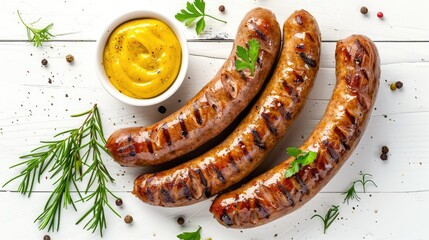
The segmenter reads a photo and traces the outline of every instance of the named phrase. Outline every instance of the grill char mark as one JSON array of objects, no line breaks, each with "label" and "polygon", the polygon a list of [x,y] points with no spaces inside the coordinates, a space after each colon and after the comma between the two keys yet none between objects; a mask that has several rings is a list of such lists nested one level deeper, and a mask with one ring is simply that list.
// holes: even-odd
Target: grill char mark
[{"label": "grill char mark", "polygon": [[196,121],[198,125],[202,125],[203,124],[203,120],[201,116],[201,114],[199,110],[197,102],[194,102],[193,107],[193,111],[195,118]]},{"label": "grill char mark", "polygon": [[263,40],[263,41],[267,41],[267,36],[258,28],[257,24],[254,24],[256,23],[252,21],[251,24],[258,37],[259,38]]},{"label": "grill char mark", "polygon": [[210,164],[211,168],[215,171],[217,177],[224,185],[226,181],[225,178],[221,172],[214,164]]},{"label": "grill char mark", "polygon": [[299,54],[302,59],[305,63],[311,67],[313,67],[313,68],[317,66],[317,62],[314,60],[310,58],[303,52],[302,52]]},{"label": "grill char mark", "polygon": [[306,184],[298,174],[295,174],[294,177],[297,182],[298,182],[301,187],[302,190],[301,191],[308,195],[309,194],[309,190]]},{"label": "grill char mark", "polygon": [[204,193],[207,198],[210,197],[211,193],[210,192],[210,188],[208,186],[207,181],[204,176],[201,170],[196,168],[195,173],[196,171],[200,178],[200,182],[204,187]]},{"label": "grill char mark", "polygon": [[163,202],[170,203],[174,203],[174,201],[170,195],[169,191],[167,190],[163,187],[162,187],[160,191],[161,193],[161,197]]},{"label": "grill char mark", "polygon": [[186,138],[188,137],[188,132],[184,119],[182,112],[181,114],[180,112],[179,117],[179,122],[181,129],[181,135]]},{"label": "grill char mark", "polygon": [[339,140],[342,146],[347,150],[351,149],[350,148],[350,147],[347,143],[347,139],[346,137],[340,129],[336,126],[334,129],[334,131],[338,136],[341,139]]},{"label": "grill char mark", "polygon": [[246,148],[246,147],[243,141],[241,140],[239,140],[238,145],[241,150],[242,150],[243,154],[248,160],[250,162],[254,161],[253,160],[251,156]]},{"label": "grill char mark", "polygon": [[328,141],[324,140],[326,141],[323,141],[323,145],[324,144],[326,148],[328,153],[335,162],[336,163],[338,163],[339,159],[339,156],[337,152],[331,145]]},{"label": "grill char mark", "polygon": [[277,130],[273,123],[272,122],[269,115],[267,113],[263,112],[262,114],[261,112],[261,115],[263,119],[265,124],[269,130],[272,134],[277,135]]},{"label": "grill char mark", "polygon": [[152,147],[152,142],[149,140],[151,139],[145,138],[145,141],[147,145],[148,150],[152,155],[154,153],[153,146]]},{"label": "grill char mark", "polygon": [[295,205],[295,204],[291,195],[289,191],[279,182],[277,182],[277,184],[278,188],[283,195],[287,198],[289,206],[294,207]]},{"label": "grill char mark", "polygon": [[255,145],[259,147],[260,149],[265,150],[266,150],[266,146],[265,145],[262,141],[262,139],[260,135],[256,129],[252,129],[251,131],[253,136]]},{"label": "grill char mark", "polygon": [[292,99],[295,102],[299,102],[299,96],[298,94],[292,86],[290,85],[284,80],[282,83],[283,86],[288,94]]},{"label": "grill char mark", "polygon": [[171,146],[172,144],[172,143],[170,135],[168,131],[168,127],[166,123],[165,123],[162,125],[162,129],[163,135],[168,146]]}]

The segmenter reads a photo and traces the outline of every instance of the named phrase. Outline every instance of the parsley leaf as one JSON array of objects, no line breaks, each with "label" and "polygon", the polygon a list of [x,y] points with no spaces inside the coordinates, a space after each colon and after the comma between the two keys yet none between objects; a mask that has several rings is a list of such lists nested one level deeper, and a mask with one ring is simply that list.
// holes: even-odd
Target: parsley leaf
[{"label": "parsley leaf", "polygon": [[178,239],[185,240],[199,240],[201,239],[200,230],[201,230],[201,226],[199,226],[199,228],[194,232],[184,232],[178,235],[177,236]]},{"label": "parsley leaf", "polygon": [[300,168],[310,164],[314,162],[314,161],[317,157],[317,152],[310,151],[308,152],[303,152],[301,149],[293,147],[288,147],[287,150],[288,154],[294,157],[295,157],[295,159],[290,165],[288,169],[286,170],[285,175],[286,178],[290,177],[297,173],[300,169]]},{"label": "parsley leaf", "polygon": [[227,23],[227,22],[214,17],[205,13],[205,4],[204,0],[194,0],[194,2],[193,3],[187,2],[186,7],[186,9],[181,9],[181,11],[175,15],[175,18],[179,21],[184,23],[187,27],[191,25],[192,23],[198,19],[199,19],[196,24],[196,31],[197,35],[201,34],[205,27],[205,22],[204,17],[209,17],[215,20],[225,23]]},{"label": "parsley leaf", "polygon": [[235,64],[237,71],[240,71],[247,68],[250,70],[252,76],[254,75],[255,67],[259,51],[260,46],[258,41],[254,39],[251,39],[248,43],[249,48],[247,51],[247,49],[243,47],[238,45],[237,47],[236,54],[238,58],[237,59]]}]

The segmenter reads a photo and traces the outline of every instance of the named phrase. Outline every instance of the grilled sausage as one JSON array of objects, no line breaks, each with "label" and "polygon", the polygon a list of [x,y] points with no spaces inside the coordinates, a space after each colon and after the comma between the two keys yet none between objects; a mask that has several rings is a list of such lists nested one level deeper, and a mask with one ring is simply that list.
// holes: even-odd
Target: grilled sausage
[{"label": "grilled sausage", "polygon": [[[214,78],[195,96],[182,108],[154,125],[146,127],[136,127],[121,129],[113,133],[108,140],[106,147],[117,162],[123,166],[155,165],[169,161],[194,150],[223,131],[245,108],[259,91],[270,72],[279,53],[281,38],[280,28],[275,16],[271,11],[261,8],[255,8],[248,13],[241,22],[231,54]],[[260,49],[253,77],[248,69],[237,71],[235,67],[237,45],[245,47],[250,39],[256,39],[260,44]]]},{"label": "grilled sausage", "polygon": [[242,179],[257,167],[274,147],[277,141],[282,138],[293,121],[301,110],[312,87],[319,67],[320,49],[321,40],[319,28],[314,18],[307,12],[302,10],[294,13],[284,24],[284,42],[282,52],[273,76],[268,83],[261,96],[248,114],[230,136],[217,146],[199,157],[172,169],[153,174],[142,175],[136,179],[133,193],[143,201],[154,205],[167,206],[176,206],[187,205],[207,198],[223,190]]},{"label": "grilled sausage", "polygon": [[235,228],[249,228],[264,224],[280,217],[297,209],[309,200],[328,183],[352,153],[359,141],[366,127],[378,91],[380,72],[379,59],[376,47],[370,39],[359,35],[354,35],[336,43],[336,68],[337,82],[333,94],[322,119],[306,142],[299,148],[304,151],[310,150],[318,153],[317,157],[313,163],[301,168],[299,172],[291,177],[285,179],[285,172],[295,158],[290,158],[271,170],[254,179],[240,188],[225,194],[219,195],[212,204],[210,210],[218,221],[225,226]]}]

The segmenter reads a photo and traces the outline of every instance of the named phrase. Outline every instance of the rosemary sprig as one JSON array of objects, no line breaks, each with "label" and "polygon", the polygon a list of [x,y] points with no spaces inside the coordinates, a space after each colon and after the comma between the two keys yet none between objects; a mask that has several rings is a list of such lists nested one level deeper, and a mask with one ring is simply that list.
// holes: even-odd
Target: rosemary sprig
[{"label": "rosemary sprig", "polygon": [[318,217],[322,220],[324,227],[324,234],[326,234],[326,231],[333,222],[338,216],[339,214],[339,209],[338,211],[339,206],[332,205],[332,206],[328,211],[325,216],[325,217],[320,216],[322,215],[316,214],[311,217],[312,220],[314,217]]},{"label": "rosemary sprig", "polygon": [[[22,172],[4,184],[4,186],[17,179],[23,178],[17,190],[24,195],[30,196],[33,190],[35,179],[39,184],[42,175],[48,168],[52,178],[59,176],[53,184],[55,188],[48,199],[42,213],[37,217],[35,221],[40,222],[39,229],[44,229],[48,226],[48,231],[59,230],[61,215],[61,208],[66,208],[71,205],[76,211],[75,201],[71,198],[72,184],[79,196],[79,201],[88,201],[93,199],[93,207],[78,220],[77,224],[91,214],[92,218],[83,228],[95,231],[98,227],[102,236],[102,229],[106,227],[106,221],[104,211],[106,204],[116,215],[120,217],[118,213],[114,210],[108,202],[108,195],[118,198],[105,186],[109,182],[114,182],[114,180],[108,172],[102,160],[101,155],[102,151],[107,152],[104,146],[105,140],[102,130],[101,120],[97,105],[94,105],[92,109],[80,114],[72,115],[72,117],[79,117],[87,115],[82,125],[78,128],[71,129],[60,133],[54,136],[54,139],[62,135],[63,139],[51,141],[42,141],[42,146],[35,148],[27,155],[21,156],[22,159],[29,159],[10,167],[27,166]],[[86,195],[95,182],[97,186],[95,191],[87,196],[83,197],[77,186],[76,182],[81,181],[88,175],[90,176],[85,191]],[[83,165],[88,167],[82,175]],[[79,154],[84,151],[83,155]]]},{"label": "rosemary sprig", "polygon": [[349,201],[352,200],[356,199],[358,202],[360,199],[360,198],[357,194],[355,187],[356,183],[361,183],[363,189],[363,193],[366,193],[366,185],[367,183],[371,183],[376,187],[377,187],[376,183],[373,180],[367,179],[364,178],[367,176],[373,177],[372,176],[371,174],[363,174],[361,171],[360,175],[362,176],[362,179],[357,180],[353,182],[352,183],[350,187],[347,191],[343,193],[343,195],[345,194],[346,195],[344,200],[343,203],[347,202],[348,205],[349,203]]},{"label": "rosemary sprig", "polygon": [[40,20],[40,19],[32,23],[28,24],[25,23],[22,18],[20,14],[19,10],[17,10],[17,13],[20,20],[25,27],[26,27],[28,39],[29,42],[33,42],[33,45],[36,47],[42,46],[42,43],[56,36],[49,32],[52,27],[53,27],[53,23],[48,24],[47,26],[41,29],[35,28],[31,26],[36,23]]}]

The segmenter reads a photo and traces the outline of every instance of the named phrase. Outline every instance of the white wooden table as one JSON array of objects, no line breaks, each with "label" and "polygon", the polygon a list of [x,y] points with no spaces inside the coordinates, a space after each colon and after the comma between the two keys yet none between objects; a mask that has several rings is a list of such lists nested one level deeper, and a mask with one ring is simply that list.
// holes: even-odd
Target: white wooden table
[{"label": "white wooden table", "polygon": [[[281,25],[293,10],[304,8],[315,16],[321,28],[323,42],[321,67],[313,90],[301,115],[287,135],[278,145],[258,172],[268,169],[286,158],[286,146],[299,146],[310,133],[321,118],[335,82],[334,67],[335,41],[355,33],[365,34],[375,41],[380,53],[382,74],[378,98],[368,127],[358,147],[345,165],[330,183],[305,206],[291,214],[264,226],[243,231],[227,229],[217,223],[208,211],[210,200],[188,207],[165,209],[144,204],[131,194],[133,180],[146,169],[122,168],[106,156],[104,161],[117,182],[110,187],[125,203],[118,211],[123,216],[130,214],[135,218],[133,224],[128,225],[108,211],[108,223],[103,239],[176,239],[176,235],[184,231],[193,231],[202,225],[202,239],[224,240],[277,239],[429,239],[427,219],[429,212],[429,82],[429,3],[425,0],[404,1],[400,0],[350,0],[346,1],[318,0],[285,1],[281,0],[207,1],[207,12],[226,20],[227,24],[207,20],[206,32],[198,38],[192,28],[185,31],[189,40],[190,60],[188,76],[179,91],[167,101],[153,107],[133,107],[123,104],[110,96],[100,85],[94,71],[95,40],[105,22],[126,10],[153,8],[172,16],[185,6],[186,1],[149,0],[131,1],[75,0],[14,1],[0,0],[0,77],[0,186],[22,169],[9,169],[23,155],[38,145],[40,140],[49,140],[56,132],[78,126],[83,119],[71,119],[69,115],[87,110],[95,103],[99,104],[106,136],[121,127],[152,124],[179,108],[211,78],[229,54],[238,24],[246,12],[257,5],[273,10]],[[44,204],[53,188],[51,179],[43,178],[29,199],[16,192],[18,181],[0,189],[0,239],[42,239],[47,230],[39,231],[34,220],[43,209]],[[62,212],[60,232],[48,233],[54,239],[100,239],[99,235],[83,230],[83,225],[74,224],[90,205],[78,203],[78,213],[71,209]],[[19,9],[27,23],[41,17],[40,26],[54,22],[53,32],[59,36],[38,49],[26,42],[25,31],[15,11]],[[372,174],[379,188],[369,187],[368,193],[358,193],[362,200],[344,204],[342,194],[357,177],[360,171]],[[310,219],[314,212],[324,214],[332,204],[340,204],[340,215],[324,236],[321,221]],[[389,161],[381,161],[379,155],[383,144],[390,148]],[[389,83],[401,80],[405,84],[402,90],[391,92]],[[75,62],[72,66],[64,60],[68,53],[75,55]],[[185,217],[184,227],[175,223],[178,216]],[[370,10],[367,16],[362,15],[359,10],[364,5]],[[160,105],[167,107],[167,113],[161,114],[157,110]],[[40,62],[45,57],[49,62],[48,67],[43,67]],[[225,4],[226,12],[221,14],[217,7]],[[376,17],[378,10],[384,13],[383,21]]]}]

